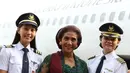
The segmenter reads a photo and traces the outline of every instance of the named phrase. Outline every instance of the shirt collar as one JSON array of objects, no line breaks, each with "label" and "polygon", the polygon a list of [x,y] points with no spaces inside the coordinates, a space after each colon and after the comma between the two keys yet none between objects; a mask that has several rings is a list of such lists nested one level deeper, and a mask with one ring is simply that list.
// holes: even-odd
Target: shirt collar
[{"label": "shirt collar", "polygon": [[[118,57],[115,52],[116,51],[112,51],[112,52],[105,55],[106,59],[114,58],[118,58]],[[104,55],[102,50],[101,55],[101,57]]]},{"label": "shirt collar", "polygon": [[[25,48],[21,43],[22,42],[19,42],[16,44],[16,48],[19,50],[23,50],[21,49]],[[30,44],[26,47],[30,52],[31,49]]]}]

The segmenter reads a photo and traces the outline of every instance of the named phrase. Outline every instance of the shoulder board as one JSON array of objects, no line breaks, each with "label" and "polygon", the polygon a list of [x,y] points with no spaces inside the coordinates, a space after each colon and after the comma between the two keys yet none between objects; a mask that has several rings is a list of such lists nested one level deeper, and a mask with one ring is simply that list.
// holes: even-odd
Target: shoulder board
[{"label": "shoulder board", "polygon": [[122,64],[126,62],[121,58],[117,58],[116,60]]},{"label": "shoulder board", "polygon": [[41,54],[43,53],[38,50],[36,50],[36,54],[43,55]]},{"label": "shoulder board", "polygon": [[0,52],[2,48],[2,47],[0,44]]},{"label": "shoulder board", "polygon": [[5,48],[14,48],[14,45],[4,45]]},{"label": "shoulder board", "polygon": [[87,59],[89,60],[95,58],[97,56],[93,56],[89,58]]},{"label": "shoulder board", "polygon": [[2,49],[2,46],[0,44],[0,49]]}]

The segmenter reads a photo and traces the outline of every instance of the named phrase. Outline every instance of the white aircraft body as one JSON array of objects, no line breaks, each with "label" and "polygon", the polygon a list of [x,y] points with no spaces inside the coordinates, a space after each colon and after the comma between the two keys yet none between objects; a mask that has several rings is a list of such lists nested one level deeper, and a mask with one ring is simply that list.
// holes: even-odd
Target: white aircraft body
[{"label": "white aircraft body", "polygon": [[[49,54],[50,54],[59,50],[55,41],[55,36],[58,30],[62,27],[68,25],[74,25],[80,28],[82,35],[82,42],[79,48],[74,51],[76,55],[77,55],[82,58],[82,59],[87,60],[87,58],[97,54],[103,49],[99,47],[100,42],[99,38],[100,34],[99,27],[103,24],[109,22],[113,22],[117,24],[124,30],[124,34],[120,37],[122,37],[122,39],[116,51],[119,54],[125,55],[129,55],[130,51],[130,43],[129,45],[130,37],[130,15],[130,11],[129,7],[130,1],[128,0],[86,0],[85,2],[85,0],[79,3],[67,4],[63,4],[58,6],[54,6],[47,9],[39,9],[36,11],[34,11],[39,17],[41,21],[41,24],[39,28],[38,29],[36,37],[37,39],[37,45],[38,49],[42,52],[43,57],[44,57]],[[0,45],[2,45],[11,44],[14,38],[16,27],[14,24],[1,24],[0,27]]]}]

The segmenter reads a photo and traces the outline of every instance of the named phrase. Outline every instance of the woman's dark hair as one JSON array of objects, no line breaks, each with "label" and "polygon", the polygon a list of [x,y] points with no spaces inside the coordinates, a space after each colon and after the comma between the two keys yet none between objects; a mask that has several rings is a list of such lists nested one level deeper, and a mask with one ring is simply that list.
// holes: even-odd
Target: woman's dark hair
[{"label": "woman's dark hair", "polygon": [[78,47],[76,47],[77,49],[82,41],[82,38],[81,31],[79,30],[80,29],[73,25],[69,25],[64,27],[60,29],[59,29],[56,35],[56,42],[60,50],[61,49],[62,49],[61,45],[59,44],[59,40],[61,40],[66,32],[71,31],[75,32],[76,33],[78,37],[77,36],[78,40]]}]

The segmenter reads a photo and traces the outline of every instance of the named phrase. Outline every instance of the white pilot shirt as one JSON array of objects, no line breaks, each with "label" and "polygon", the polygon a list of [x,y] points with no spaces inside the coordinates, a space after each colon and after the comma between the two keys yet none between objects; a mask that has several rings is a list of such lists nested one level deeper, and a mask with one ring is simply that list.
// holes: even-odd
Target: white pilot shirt
[{"label": "white pilot shirt", "polygon": [[[105,59],[102,67],[101,73],[127,73],[128,69],[127,66],[125,62],[122,63],[117,60],[117,57],[119,60],[120,57],[116,55],[115,51],[112,52],[104,56],[107,58]],[[101,53],[101,54],[92,58],[88,60],[88,67],[89,73],[96,73],[96,71],[97,67],[100,62],[101,58],[103,55],[103,53]]]},{"label": "white pilot shirt", "polygon": [[[19,42],[19,43],[14,45],[14,47],[10,48],[3,48],[0,54],[0,69],[3,70],[8,71],[8,73],[21,73],[22,71],[22,63],[23,55],[24,53],[22,49],[25,47]],[[29,73],[30,73],[34,72],[35,73],[35,68],[36,69],[35,67],[37,67],[39,63],[38,62],[36,55],[33,51],[33,48],[29,47],[31,46],[29,45],[26,47],[29,51],[27,55],[28,55],[29,63]]]}]

